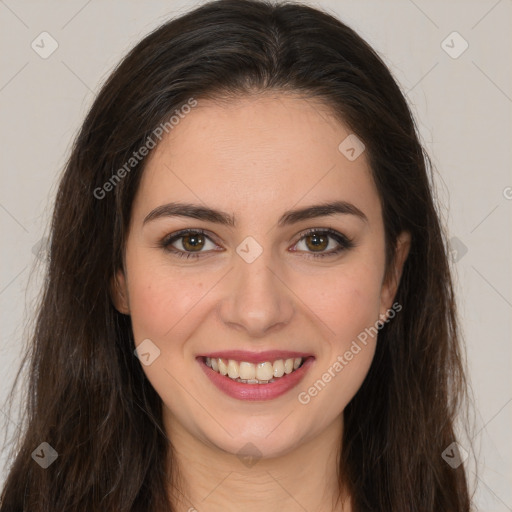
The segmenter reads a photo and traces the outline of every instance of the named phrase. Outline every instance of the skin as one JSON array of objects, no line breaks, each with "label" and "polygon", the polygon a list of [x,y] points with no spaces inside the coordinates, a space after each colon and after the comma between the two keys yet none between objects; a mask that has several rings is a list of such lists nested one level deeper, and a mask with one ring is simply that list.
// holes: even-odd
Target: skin
[{"label": "skin", "polygon": [[[164,427],[174,447],[181,478],[177,481],[182,493],[171,493],[180,510],[311,511],[351,510],[350,495],[334,508],[338,490],[337,470],[344,409],[364,381],[374,354],[376,339],[371,340],[307,405],[298,402],[298,393],[307,390],[349,349],[352,342],[391,308],[409,246],[408,233],[400,234],[391,279],[385,280],[385,242],[380,200],[364,153],[351,162],[337,148],[351,132],[318,103],[291,95],[265,93],[226,102],[203,100],[151,152],[134,203],[125,254],[125,268],[115,277],[113,298],[118,310],[131,316],[136,345],[149,338],[160,350],[160,356],[143,369],[164,404]],[[288,393],[271,401],[247,402],[231,398],[214,387],[199,366],[195,356],[211,351],[235,349],[258,351],[277,349],[303,351],[314,355],[315,361],[302,382]],[[172,201],[190,202],[234,214],[237,227],[222,226],[212,222],[182,217],[159,218],[144,224],[144,219],[154,208]],[[277,227],[277,221],[284,211],[335,200],[347,201],[362,211],[368,220],[347,213],[310,219],[285,227]],[[158,244],[165,236],[186,228],[207,230],[201,258],[178,258]],[[330,228],[353,240],[355,247],[324,258],[314,258],[315,246],[302,235],[309,228]],[[248,235],[254,238],[264,250],[256,260],[248,264],[235,250]],[[260,456],[250,468],[236,455],[248,442],[258,448]],[[327,253],[339,245],[331,238],[317,251]],[[172,243],[175,250],[191,250],[182,237]]]}]

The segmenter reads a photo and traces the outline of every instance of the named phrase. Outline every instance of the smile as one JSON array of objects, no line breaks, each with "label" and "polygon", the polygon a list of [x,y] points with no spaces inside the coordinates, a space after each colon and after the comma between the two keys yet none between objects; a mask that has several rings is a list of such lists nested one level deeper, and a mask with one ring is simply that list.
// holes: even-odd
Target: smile
[{"label": "smile", "polygon": [[244,361],[240,362],[232,359],[214,358],[205,358],[205,364],[213,370],[238,382],[249,384],[266,384],[291,373],[299,368],[303,361],[302,357],[283,359],[278,359],[272,362],[268,361],[260,362],[256,364]]},{"label": "smile", "polygon": [[279,351],[271,351],[263,353],[255,353],[239,351],[230,351],[196,357],[197,362],[210,381],[219,390],[231,397],[239,400],[256,401],[262,401],[274,399],[290,391],[299,384],[315,361],[315,357],[307,354]]}]

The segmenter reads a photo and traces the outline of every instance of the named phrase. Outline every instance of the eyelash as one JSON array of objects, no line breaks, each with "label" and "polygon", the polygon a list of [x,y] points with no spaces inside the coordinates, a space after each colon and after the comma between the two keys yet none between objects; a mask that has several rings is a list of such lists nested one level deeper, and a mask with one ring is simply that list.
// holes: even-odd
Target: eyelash
[{"label": "eyelash", "polygon": [[[342,234],[330,228],[312,228],[303,233],[295,245],[308,236],[315,234],[328,235],[336,241],[340,245],[337,249],[322,253],[315,253],[311,252],[307,257],[318,258],[323,258],[337,255],[343,251],[353,248],[355,246],[354,242]],[[172,247],[172,243],[187,235],[203,235],[213,242],[204,230],[200,229],[185,229],[167,236],[160,242],[160,246],[167,251],[181,258],[201,258],[201,252],[195,253],[183,251]]]}]

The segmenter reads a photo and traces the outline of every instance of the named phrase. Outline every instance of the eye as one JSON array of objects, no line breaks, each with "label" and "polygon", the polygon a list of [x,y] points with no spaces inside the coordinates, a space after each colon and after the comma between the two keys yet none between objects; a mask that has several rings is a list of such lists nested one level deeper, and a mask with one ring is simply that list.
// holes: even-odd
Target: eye
[{"label": "eye", "polygon": [[[174,254],[179,257],[194,258],[201,257],[200,253],[206,251],[202,251],[203,248],[210,249],[214,249],[218,246],[212,242],[203,230],[193,230],[187,229],[170,235],[162,240],[161,245],[164,249]],[[208,247],[208,242],[214,247]]]},{"label": "eye", "polygon": [[[301,238],[295,245],[295,247],[302,243],[305,245],[305,250],[300,248],[300,252],[309,252],[308,257],[327,257],[336,255],[355,246],[353,242],[344,235],[330,228],[326,229],[313,228],[302,234]],[[204,231],[200,229],[193,230],[187,229],[172,234],[164,238],[160,243],[161,247],[179,257],[192,258],[199,258],[203,252],[210,252],[218,247]],[[332,244],[335,247],[326,252],[326,251]],[[297,249],[293,249],[292,252],[297,252]],[[334,240],[334,244],[330,243]]]},{"label": "eye", "polygon": [[[355,246],[354,242],[346,237],[346,236],[330,228],[326,229],[321,229],[313,228],[304,233],[296,246],[303,242],[306,248],[306,252],[310,252],[309,257],[327,257],[336,255]],[[324,251],[333,244],[334,248],[326,252]],[[329,243],[334,240],[334,244]]]}]

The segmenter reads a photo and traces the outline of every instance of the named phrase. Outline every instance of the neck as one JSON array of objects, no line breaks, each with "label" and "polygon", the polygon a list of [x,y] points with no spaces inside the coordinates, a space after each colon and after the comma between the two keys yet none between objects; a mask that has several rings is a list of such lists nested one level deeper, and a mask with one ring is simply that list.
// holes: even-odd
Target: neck
[{"label": "neck", "polygon": [[191,512],[206,510],[213,512],[259,512],[263,509],[272,512],[285,510],[293,512],[351,512],[348,498],[337,500],[339,493],[338,473],[339,469],[339,449],[343,426],[342,415],[315,438],[301,444],[280,457],[244,459],[203,442],[192,435],[170,415],[169,409],[164,411],[168,416],[165,422],[168,436],[172,443],[174,457],[172,463],[174,479],[173,490],[168,491],[176,511]]}]

